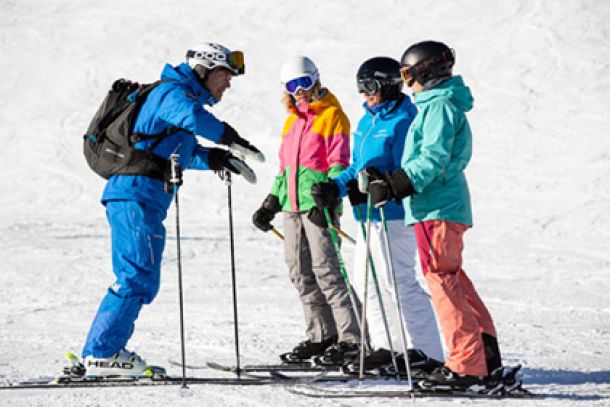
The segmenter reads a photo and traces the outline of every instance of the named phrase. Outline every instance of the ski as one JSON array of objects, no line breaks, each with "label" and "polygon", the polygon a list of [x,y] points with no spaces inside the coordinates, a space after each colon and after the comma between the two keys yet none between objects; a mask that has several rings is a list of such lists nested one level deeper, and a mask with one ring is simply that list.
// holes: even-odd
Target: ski
[{"label": "ski", "polygon": [[[282,382],[291,383],[312,383],[323,379],[329,372],[326,370],[316,370],[312,372],[316,374],[300,375],[287,375],[276,369],[256,370],[254,372],[268,373],[268,375],[255,374],[250,371],[245,371],[244,368],[240,368],[239,374],[246,377],[254,379],[270,379],[280,383]],[[238,374],[236,367],[232,366],[228,366],[213,362],[208,362],[207,365],[211,369]]]},{"label": "ski", "polygon": [[325,387],[312,384],[300,383],[292,387],[286,387],[289,392],[310,397],[322,398],[343,397],[453,397],[480,398],[525,398],[538,397],[522,387],[522,381],[516,378],[517,373],[521,369],[521,365],[503,367],[498,370],[487,385],[475,385],[464,388],[453,387],[447,384],[436,384],[423,379],[416,380],[412,389],[380,388],[358,389],[351,387]]},{"label": "ski", "polygon": [[324,387],[319,385],[298,383],[292,386],[285,386],[286,390],[293,394],[316,398],[349,398],[368,397],[391,398],[432,397],[467,398],[489,398],[493,399],[510,398],[535,398],[540,396],[523,389],[506,392],[499,392],[491,394],[484,391],[470,390],[442,390],[415,388],[413,390],[383,389],[378,389],[332,388]]},{"label": "ski", "polygon": [[[26,381],[11,382],[0,385],[0,390],[35,389],[76,388],[101,387],[119,387],[152,386],[183,385],[183,377],[173,376],[168,376],[155,378],[137,377],[92,377],[74,378],[61,376],[57,378],[45,379],[34,379]],[[187,385],[197,385],[201,384],[220,385],[265,385],[278,383],[276,380],[269,378],[265,379],[213,377],[187,377],[185,381]]]},{"label": "ski", "polygon": [[[277,364],[257,364],[245,365],[240,368],[242,372],[267,372],[272,371],[295,372],[308,372],[339,371],[341,367],[329,367],[327,368],[313,365],[310,363],[279,363]],[[208,364],[204,365],[196,365],[188,364],[184,366],[188,369],[195,370],[209,369],[210,367]],[[168,363],[174,366],[183,367],[181,362],[169,359]]]}]

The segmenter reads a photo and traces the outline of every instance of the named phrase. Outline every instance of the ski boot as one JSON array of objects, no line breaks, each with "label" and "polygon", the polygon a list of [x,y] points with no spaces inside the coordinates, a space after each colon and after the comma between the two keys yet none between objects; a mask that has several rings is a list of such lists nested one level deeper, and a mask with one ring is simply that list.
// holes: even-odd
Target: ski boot
[{"label": "ski boot", "polygon": [[[428,357],[422,350],[418,349],[408,349],[407,352],[411,371],[415,372],[419,371],[425,374],[430,374],[436,369],[443,366],[443,363],[435,359]],[[406,370],[405,366],[404,355],[400,354],[398,358],[397,363],[399,368],[399,372],[406,374]]]},{"label": "ski boot", "polygon": [[[390,351],[380,347],[379,349],[366,353],[364,357],[364,372],[373,373],[378,369],[380,370],[387,365],[392,365],[392,356]],[[344,365],[342,369],[344,373],[358,375],[360,371],[360,354],[350,362]]]},{"label": "ski boot", "polygon": [[315,358],[314,361],[317,365],[324,366],[343,366],[355,360],[360,355],[360,345],[355,343],[344,342],[340,342],[329,347],[322,355]]},{"label": "ski boot", "polygon": [[446,366],[442,366],[437,368],[424,379],[418,382],[419,386],[425,389],[440,390],[467,390],[475,392],[485,391],[480,389],[486,389],[489,383],[487,376],[477,376],[461,374],[453,371]]},{"label": "ski boot", "polygon": [[164,376],[166,373],[164,367],[148,366],[142,358],[134,352],[130,352],[124,349],[122,349],[110,358],[96,358],[92,356],[86,356],[83,363],[86,370],[85,376],[90,377],[107,377],[156,378]]},{"label": "ski boot", "polygon": [[306,340],[298,344],[292,351],[281,354],[280,358],[284,363],[297,364],[311,364],[311,358],[322,355],[328,347],[336,343],[338,337],[334,336],[319,342],[313,342],[310,340]]},{"label": "ski boot", "polygon": [[[416,349],[407,349],[410,367],[411,377],[417,379],[424,379],[436,369],[444,365],[443,363],[435,359],[428,357],[422,350]],[[391,356],[388,350],[388,354],[389,362],[379,368],[381,376],[394,376],[396,375],[394,367],[391,361]],[[406,378],[407,374],[405,359],[403,354],[397,354],[396,359],[396,363],[398,368],[398,372],[401,377]]]}]

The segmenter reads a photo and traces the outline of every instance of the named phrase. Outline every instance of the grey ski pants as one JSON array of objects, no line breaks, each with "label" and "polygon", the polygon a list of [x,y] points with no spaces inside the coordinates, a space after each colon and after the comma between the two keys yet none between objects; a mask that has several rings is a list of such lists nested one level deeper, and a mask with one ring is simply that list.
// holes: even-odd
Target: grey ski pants
[{"label": "grey ski pants", "polygon": [[339,264],[328,229],[318,227],[309,220],[306,212],[284,212],[284,227],[285,239],[284,244],[285,260],[289,270],[289,275],[292,282],[299,294],[303,307],[306,326],[306,335],[313,342],[319,342],[332,336],[338,336],[339,341],[345,342],[360,343],[360,330],[355,313],[350,300],[346,285],[342,277]]}]

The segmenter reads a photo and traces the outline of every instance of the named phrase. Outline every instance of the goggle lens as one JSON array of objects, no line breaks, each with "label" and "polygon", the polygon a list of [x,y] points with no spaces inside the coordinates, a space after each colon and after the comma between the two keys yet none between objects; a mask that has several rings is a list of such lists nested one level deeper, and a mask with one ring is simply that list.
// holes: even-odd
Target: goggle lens
[{"label": "goggle lens", "polygon": [[400,69],[401,76],[403,80],[408,82],[413,76],[413,70],[412,72],[413,67],[405,65],[402,65]]},{"label": "goggle lens", "polygon": [[295,94],[298,90],[300,88],[304,90],[308,90],[312,88],[315,82],[312,77],[308,76],[304,76],[288,81],[285,85],[286,91],[291,94]]},{"label": "goggle lens", "polygon": [[233,51],[229,56],[228,61],[231,66],[238,71],[238,75],[241,75],[245,73],[245,62],[244,53],[241,51]]},{"label": "goggle lens", "polygon": [[373,94],[377,92],[381,89],[381,85],[378,80],[369,78],[365,79],[361,79],[357,80],[357,87],[359,93],[364,93],[368,95]]}]

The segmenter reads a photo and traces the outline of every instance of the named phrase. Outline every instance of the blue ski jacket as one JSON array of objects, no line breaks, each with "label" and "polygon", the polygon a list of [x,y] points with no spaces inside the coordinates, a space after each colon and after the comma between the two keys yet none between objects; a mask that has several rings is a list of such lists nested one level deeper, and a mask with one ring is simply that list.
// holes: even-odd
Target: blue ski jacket
[{"label": "blue ski jacket", "polygon": [[[408,129],[417,114],[417,110],[408,96],[403,94],[399,99],[391,101],[378,112],[374,113],[364,103],[365,114],[360,120],[356,130],[353,135],[352,161],[350,166],[340,173],[334,180],[338,185],[341,198],[347,194],[346,185],[351,179],[357,179],[358,172],[367,167],[374,167],[383,173],[387,171],[392,172],[399,169]],[[404,219],[404,210],[402,204],[391,201],[385,205],[386,220]],[[356,220],[367,220],[366,205],[362,204],[352,210]],[[373,208],[372,212],[371,221],[381,221],[379,210]]]},{"label": "blue ski jacket", "polygon": [[470,160],[472,153],[472,135],[465,113],[473,108],[473,98],[469,88],[465,84],[460,76],[455,76],[428,90],[416,93],[414,97],[419,113],[409,130],[401,165],[408,176],[416,193],[403,200],[406,213],[405,218],[407,225],[430,220],[445,220],[472,226],[472,216],[469,190],[464,171]]},{"label": "blue ski jacket", "polygon": [[[168,82],[163,82],[150,92],[141,109],[134,125],[133,132],[145,134],[154,134],[173,127],[183,129],[165,138],[152,152],[167,159],[173,152],[180,155],[179,163],[182,169],[192,169],[205,170],[209,169],[208,160],[209,149],[198,144],[196,135],[217,143],[225,131],[225,124],[205,109],[204,105],[212,105],[216,103],[215,99],[197,80],[192,70],[185,62],[175,67],[167,64],[164,68],[160,78]],[[111,200],[132,200],[151,204],[165,211],[170,206],[173,195],[165,192],[162,181],[144,176],[114,175],[108,180],[101,199],[103,204]],[[155,141],[145,140],[137,143],[135,148],[146,149]]]}]

